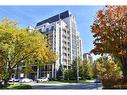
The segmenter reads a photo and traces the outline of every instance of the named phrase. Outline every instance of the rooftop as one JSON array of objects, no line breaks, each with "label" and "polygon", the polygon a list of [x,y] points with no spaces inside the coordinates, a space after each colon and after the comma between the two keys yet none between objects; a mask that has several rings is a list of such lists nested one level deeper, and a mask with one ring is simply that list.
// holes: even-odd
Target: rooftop
[{"label": "rooftop", "polygon": [[42,21],[36,24],[38,25],[35,26],[39,26],[45,23],[50,23],[58,21],[59,19],[63,19],[68,17],[72,14],[68,11],[68,10],[61,13],[51,17]]}]

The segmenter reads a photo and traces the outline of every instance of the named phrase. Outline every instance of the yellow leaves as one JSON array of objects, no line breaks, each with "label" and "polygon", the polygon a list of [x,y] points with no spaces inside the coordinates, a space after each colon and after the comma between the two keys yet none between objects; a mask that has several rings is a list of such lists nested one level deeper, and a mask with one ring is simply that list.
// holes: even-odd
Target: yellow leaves
[{"label": "yellow leaves", "polygon": [[[0,59],[2,58],[6,60],[6,64],[8,60],[7,61],[6,55],[7,57],[9,53],[10,55],[9,54],[10,61],[10,65],[12,64],[11,68],[12,67],[13,67],[17,64],[21,62],[21,64],[23,60],[24,61],[31,59],[29,60],[35,60],[37,59],[43,61],[43,63],[45,62],[49,63],[47,62],[54,62],[56,59],[56,54],[48,49],[46,46],[47,46],[47,44],[46,40],[45,40],[43,35],[39,32],[34,30],[30,32],[25,29],[22,29],[15,26],[15,22],[14,24],[13,21],[8,21],[8,19],[5,19],[2,23],[1,21],[0,28],[0,56],[1,54]],[[7,52],[3,52],[3,50],[5,51]],[[11,51],[8,51],[9,50]]]},{"label": "yellow leaves", "polygon": [[37,50],[38,59],[40,59],[44,61],[46,63],[55,62],[56,58],[57,58],[56,54],[52,51],[45,47],[46,48],[39,48],[38,52]]},{"label": "yellow leaves", "polygon": [[11,20],[10,20],[6,17],[5,17],[1,20],[0,24],[3,25],[12,26],[16,26],[17,25],[17,21]]},{"label": "yellow leaves", "polygon": [[103,57],[102,59],[102,57],[96,61],[96,66],[98,74],[101,78],[110,77],[115,76],[119,76],[120,74],[121,69],[120,68],[118,65],[118,63],[116,63],[111,59],[107,58],[109,59],[107,59]]}]

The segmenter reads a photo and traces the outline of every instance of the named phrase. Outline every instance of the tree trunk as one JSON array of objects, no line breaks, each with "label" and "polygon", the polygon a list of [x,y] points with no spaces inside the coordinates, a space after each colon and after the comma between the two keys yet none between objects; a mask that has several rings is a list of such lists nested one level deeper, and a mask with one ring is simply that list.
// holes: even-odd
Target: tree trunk
[{"label": "tree trunk", "polygon": [[8,82],[12,74],[12,69],[8,69],[8,78],[7,76],[4,80],[3,78],[4,82],[4,87],[7,87]]},{"label": "tree trunk", "polygon": [[121,57],[120,59],[122,66],[122,68],[123,76],[127,78],[127,57]]}]

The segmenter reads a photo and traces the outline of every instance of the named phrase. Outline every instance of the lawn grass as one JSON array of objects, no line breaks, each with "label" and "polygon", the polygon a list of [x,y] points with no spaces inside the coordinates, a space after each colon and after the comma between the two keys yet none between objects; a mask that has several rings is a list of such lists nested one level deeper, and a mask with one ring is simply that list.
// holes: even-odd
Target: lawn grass
[{"label": "lawn grass", "polygon": [[11,84],[6,88],[9,89],[31,89],[33,88],[29,85],[23,84]]},{"label": "lawn grass", "polygon": [[87,81],[85,80],[80,80],[77,82],[77,80],[64,80],[60,82],[66,83],[87,83]]},{"label": "lawn grass", "polygon": [[47,81],[49,82],[45,82],[43,83],[50,84],[59,84],[64,82],[58,81]]},{"label": "lawn grass", "polygon": [[[65,80],[61,81],[49,81],[45,84],[49,83],[47,84],[54,84],[67,83],[77,83],[77,81],[75,80]],[[78,83],[89,83],[89,81],[85,80],[79,80]]]}]

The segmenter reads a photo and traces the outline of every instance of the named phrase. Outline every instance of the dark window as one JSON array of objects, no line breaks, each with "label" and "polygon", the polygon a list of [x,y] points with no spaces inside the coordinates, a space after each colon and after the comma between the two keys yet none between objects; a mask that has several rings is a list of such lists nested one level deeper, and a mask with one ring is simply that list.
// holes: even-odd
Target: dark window
[{"label": "dark window", "polygon": [[37,30],[40,32],[41,32],[41,29]]},{"label": "dark window", "polygon": [[51,29],[52,32],[54,30],[54,26],[52,26]]},{"label": "dark window", "polygon": [[42,73],[44,70],[44,66],[42,66],[39,68]]},{"label": "dark window", "polygon": [[47,71],[47,64],[45,67],[45,71]]},{"label": "dark window", "polygon": [[49,30],[49,28],[46,28],[47,33]]}]

